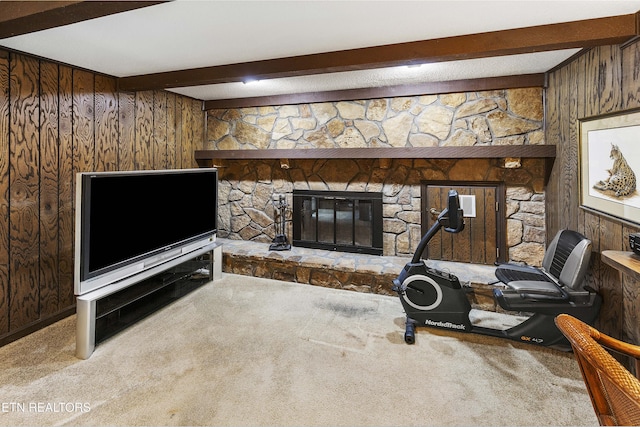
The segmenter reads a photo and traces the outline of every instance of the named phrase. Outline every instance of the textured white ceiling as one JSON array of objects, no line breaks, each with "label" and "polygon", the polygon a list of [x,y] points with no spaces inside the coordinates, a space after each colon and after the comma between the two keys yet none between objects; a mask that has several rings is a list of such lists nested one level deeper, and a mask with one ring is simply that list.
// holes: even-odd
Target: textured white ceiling
[{"label": "textured white ceiling", "polygon": [[[366,0],[332,1],[328,0],[262,1],[177,0],[167,3],[1,40],[0,45],[72,65],[119,77],[293,56],[413,41],[633,13],[640,11],[640,1],[539,1],[464,1],[452,0],[376,1]],[[572,54],[574,50],[478,60],[460,61],[412,70],[418,75],[404,77],[403,67],[280,79],[247,86],[239,83],[172,89],[177,92],[205,100],[389,85],[393,84],[545,72]]]},{"label": "textured white ceiling", "polygon": [[397,67],[335,73],[254,81],[247,83],[229,83],[168,89],[173,92],[192,97],[206,100],[225,99],[340,90],[445,81],[517,75],[533,73],[543,73],[577,52],[579,48],[556,51],[498,57],[424,64],[418,67],[401,66]]}]

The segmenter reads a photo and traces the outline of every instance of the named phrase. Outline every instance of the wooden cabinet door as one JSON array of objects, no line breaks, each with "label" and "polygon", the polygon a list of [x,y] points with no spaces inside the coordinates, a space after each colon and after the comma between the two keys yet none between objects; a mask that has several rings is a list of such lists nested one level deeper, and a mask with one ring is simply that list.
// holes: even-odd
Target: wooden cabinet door
[{"label": "wooden cabinet door", "polygon": [[504,261],[504,204],[504,189],[501,183],[443,183],[423,183],[422,188],[422,235],[433,225],[438,216],[430,213],[432,208],[439,212],[447,207],[448,195],[450,189],[456,190],[460,196],[470,196],[466,201],[460,201],[464,209],[466,202],[475,201],[475,212],[473,217],[466,216],[474,212],[465,212],[465,229],[459,233],[448,233],[443,229],[434,236],[423,254],[421,258],[492,265]]}]

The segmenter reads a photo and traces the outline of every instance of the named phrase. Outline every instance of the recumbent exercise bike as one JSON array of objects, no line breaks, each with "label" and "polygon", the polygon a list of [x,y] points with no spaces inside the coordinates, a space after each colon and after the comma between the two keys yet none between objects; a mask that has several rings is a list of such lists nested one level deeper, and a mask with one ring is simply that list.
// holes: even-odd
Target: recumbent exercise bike
[{"label": "recumbent exercise bike", "polygon": [[562,230],[556,235],[545,254],[542,268],[509,264],[498,265],[495,272],[497,279],[505,285],[504,289],[494,288],[493,297],[504,310],[530,314],[525,320],[507,329],[497,329],[474,325],[470,319],[471,305],[466,295],[472,291],[471,286],[462,286],[454,274],[427,266],[426,261],[420,258],[431,239],[442,229],[450,233],[460,233],[464,228],[464,219],[457,192],[451,189],[448,194],[448,207],[439,213],[437,220],[422,238],[410,262],[406,264],[398,277],[393,282],[393,290],[397,292],[406,314],[405,342],[412,345],[415,341],[415,326],[425,326],[488,335],[543,346],[553,347],[567,351],[571,349],[569,343],[555,325],[554,320],[559,313],[566,313],[592,325],[599,312],[602,300],[599,294],[583,284],[591,252],[591,242],[579,233],[569,230]]}]

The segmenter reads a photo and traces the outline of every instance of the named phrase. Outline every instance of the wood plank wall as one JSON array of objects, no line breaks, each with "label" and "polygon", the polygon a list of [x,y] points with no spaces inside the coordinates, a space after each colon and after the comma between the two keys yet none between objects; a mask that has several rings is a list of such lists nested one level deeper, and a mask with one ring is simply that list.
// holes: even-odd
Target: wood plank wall
[{"label": "wood plank wall", "polygon": [[0,49],[0,346],[75,312],[73,289],[74,197],[75,173],[85,171],[96,171],[185,168],[197,167],[192,152],[203,147],[204,115],[200,101],[163,91],[117,92],[116,79]]},{"label": "wood plank wall", "polygon": [[588,282],[603,295],[604,303],[596,326],[615,337],[640,344],[640,298],[639,283],[603,263],[600,259],[600,253],[605,250],[629,250],[628,234],[640,230],[636,226],[580,208],[578,156],[579,144],[579,120],[586,118],[640,107],[640,40],[624,46],[617,45],[594,48],[549,75],[546,96],[546,142],[557,146],[557,155],[547,189],[546,215],[547,221],[547,239],[551,238],[560,228],[570,228],[580,231],[593,241],[594,248]]}]

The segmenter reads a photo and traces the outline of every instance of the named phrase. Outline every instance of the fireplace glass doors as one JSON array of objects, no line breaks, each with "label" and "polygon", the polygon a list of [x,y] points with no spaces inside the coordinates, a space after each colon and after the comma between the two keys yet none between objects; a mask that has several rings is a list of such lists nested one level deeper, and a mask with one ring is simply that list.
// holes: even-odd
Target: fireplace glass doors
[{"label": "fireplace glass doors", "polygon": [[345,252],[365,253],[369,254],[382,255],[382,193],[299,190],[294,190],[293,217],[293,246],[323,249]]}]

